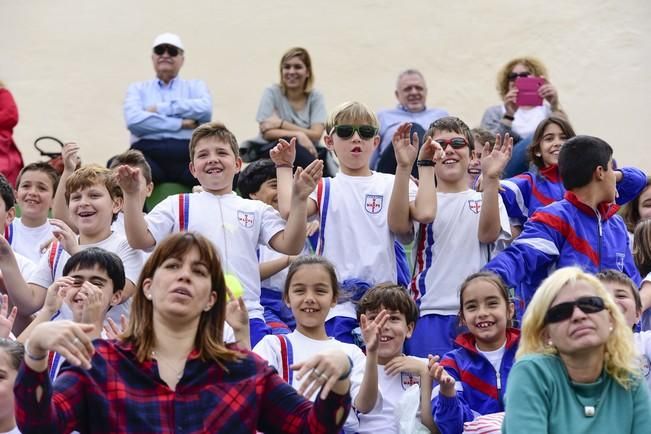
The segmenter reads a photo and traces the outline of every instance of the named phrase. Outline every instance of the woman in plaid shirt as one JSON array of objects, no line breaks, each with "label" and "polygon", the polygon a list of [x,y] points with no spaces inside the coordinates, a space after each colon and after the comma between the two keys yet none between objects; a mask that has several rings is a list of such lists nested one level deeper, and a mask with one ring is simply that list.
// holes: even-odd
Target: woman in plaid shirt
[{"label": "woman in plaid shirt", "polygon": [[[340,430],[350,408],[349,382],[350,364],[344,352],[332,352],[319,355],[295,367],[298,376],[307,376],[311,386],[306,389],[323,388],[319,398],[312,404],[286,384],[267,363],[252,353],[234,345],[224,345],[222,337],[226,308],[227,291],[218,255],[211,243],[201,236],[193,233],[179,233],[171,236],[158,246],[145,265],[134,298],[129,325],[119,341],[91,340],[85,335],[94,326],[63,321],[41,324],[34,329],[26,346],[27,352],[16,381],[16,419],[22,433],[66,433],[76,430],[82,433],[146,433],[161,432],[194,433],[252,433],[256,431],[286,433],[335,433]],[[55,384],[51,384],[46,372],[48,351],[57,351],[71,363],[63,366]],[[232,303],[228,308],[243,309],[242,304]]]}]

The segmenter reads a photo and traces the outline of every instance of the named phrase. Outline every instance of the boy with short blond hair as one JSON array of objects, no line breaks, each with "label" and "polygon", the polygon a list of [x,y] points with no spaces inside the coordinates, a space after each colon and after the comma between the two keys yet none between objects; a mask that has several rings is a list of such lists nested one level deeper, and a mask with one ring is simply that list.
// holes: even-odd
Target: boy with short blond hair
[{"label": "boy with short blond hair", "polygon": [[16,182],[16,200],[22,214],[5,227],[5,237],[9,242],[13,250],[21,254],[34,262],[38,262],[42,253],[40,247],[52,239],[52,232],[48,219],[49,212],[52,206],[55,192],[59,181],[59,175],[53,167],[45,162],[36,162],[27,165],[21,170]]},{"label": "boy with short blond hair", "polygon": [[[395,249],[398,241],[409,241],[413,235],[412,221],[431,222],[436,214],[436,199],[434,179],[434,159],[438,148],[429,140],[418,151],[418,137],[409,135],[411,124],[407,123],[400,126],[394,135],[393,143],[398,165],[395,175],[373,172],[369,165],[371,156],[379,144],[378,121],[374,113],[363,104],[356,102],[347,102],[336,108],[326,122],[325,145],[339,158],[340,172],[333,178],[323,178],[308,202],[308,216],[317,215],[320,221],[320,231],[317,253],[329,259],[335,266],[346,297],[330,311],[326,327],[328,334],[344,342],[362,344],[354,306],[350,300],[358,300],[369,287],[382,282],[399,282],[399,277],[407,284],[409,271],[400,277]],[[283,216],[292,216],[295,212],[288,199],[291,192],[291,172],[295,156],[295,141],[281,141],[269,154],[277,168],[279,210]],[[417,188],[410,178],[411,168],[418,155],[421,188]]]},{"label": "boy with short blond hair", "polygon": [[125,196],[124,210],[126,234],[131,246],[140,249],[150,249],[169,234],[178,231],[196,231],[210,239],[220,252],[225,273],[231,286],[242,285],[244,292],[243,296],[251,319],[251,345],[255,345],[270,330],[264,323],[263,310],[260,304],[260,279],[256,250],[259,244],[266,244],[284,254],[298,254],[303,247],[306,227],[306,200],[322,173],[322,163],[318,160],[302,171],[298,170],[293,182],[296,190],[291,200],[297,214],[285,222],[272,207],[261,202],[241,198],[232,191],[233,178],[242,166],[236,138],[223,124],[212,122],[201,125],[193,132],[189,147],[191,172],[201,185],[203,192],[170,196],[158,204],[147,216],[143,216],[138,198],[138,169],[122,166],[118,168],[118,177]]}]

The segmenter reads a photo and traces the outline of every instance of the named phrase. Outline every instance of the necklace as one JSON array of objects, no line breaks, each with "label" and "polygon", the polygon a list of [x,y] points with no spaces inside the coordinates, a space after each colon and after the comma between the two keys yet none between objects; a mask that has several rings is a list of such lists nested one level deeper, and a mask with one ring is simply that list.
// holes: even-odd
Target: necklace
[{"label": "necklace", "polygon": [[574,394],[575,398],[579,405],[583,407],[583,412],[585,417],[594,417],[596,413],[597,409],[605,394],[608,388],[606,382],[605,376],[601,376],[601,390],[598,398],[593,402],[589,404],[584,402],[577,392],[576,387],[585,386],[580,384],[575,383],[570,380],[570,385]]},{"label": "necklace", "polygon": [[[152,358],[154,358],[157,362],[163,366],[167,367],[169,369],[174,373],[177,380],[180,381],[183,376],[185,365],[185,361],[183,362],[183,366],[179,369],[175,369],[173,366],[162,359],[158,358],[156,352],[152,350],[151,354]],[[160,369],[159,372],[160,374]]]}]

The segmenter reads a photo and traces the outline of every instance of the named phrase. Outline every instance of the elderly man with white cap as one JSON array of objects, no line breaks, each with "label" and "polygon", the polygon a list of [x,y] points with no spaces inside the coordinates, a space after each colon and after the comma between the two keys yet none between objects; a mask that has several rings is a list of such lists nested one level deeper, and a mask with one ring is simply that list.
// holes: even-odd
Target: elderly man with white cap
[{"label": "elderly man with white cap", "polygon": [[212,99],[206,84],[200,80],[183,80],[177,76],[184,62],[184,47],[179,36],[171,33],[163,33],[156,37],[152,46],[152,59],[157,79],[134,83],[129,86],[124,105],[124,114],[127,126],[131,134],[131,148],[141,150],[151,167],[154,185],[164,182],[176,182],[190,186],[195,185],[196,181],[189,171],[189,158],[188,145],[193,129],[200,124],[211,120],[212,110]]}]

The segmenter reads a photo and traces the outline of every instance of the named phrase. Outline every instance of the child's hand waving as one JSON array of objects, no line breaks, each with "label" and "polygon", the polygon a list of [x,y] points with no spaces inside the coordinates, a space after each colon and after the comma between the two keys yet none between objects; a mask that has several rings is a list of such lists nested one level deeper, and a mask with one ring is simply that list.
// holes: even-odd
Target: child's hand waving
[{"label": "child's hand waving", "polygon": [[13,327],[14,322],[17,315],[17,307],[15,306],[12,307],[11,312],[8,311],[9,303],[8,297],[5,293],[0,296],[0,338],[8,338]]},{"label": "child's hand waving", "polygon": [[388,320],[389,319],[389,315],[387,311],[383,309],[383,310],[379,312],[375,318],[371,320],[364,313],[360,317],[360,327],[365,344],[367,354],[377,352],[379,345],[380,337],[382,329]]},{"label": "child's hand waving", "polygon": [[513,143],[513,139],[507,132],[503,138],[497,133],[496,138],[495,145],[491,151],[488,143],[484,144],[481,161],[481,169],[484,179],[489,178],[496,179],[500,177],[511,157]]},{"label": "child's hand waving", "polygon": [[394,134],[392,139],[396,160],[398,167],[410,169],[415,161],[418,154],[419,142],[418,134],[414,133],[410,139],[410,132],[412,124],[407,122],[400,125]]},{"label": "child's hand waving", "polygon": [[294,137],[288,142],[283,139],[279,139],[278,143],[275,147],[270,150],[269,154],[271,159],[275,164],[277,166],[283,166],[292,167],[296,156],[296,138]]},{"label": "child's hand waving", "polygon": [[443,366],[439,364],[440,357],[436,356],[428,355],[429,363],[429,373],[432,379],[436,380],[440,386],[440,392],[443,396],[450,397],[454,397],[456,394],[455,386],[455,382],[454,378],[449,375],[445,370]]},{"label": "child's hand waving", "polygon": [[319,160],[315,160],[304,169],[298,167],[294,175],[293,186],[292,192],[299,200],[306,200],[315,188],[322,177],[323,173],[323,161]]}]

